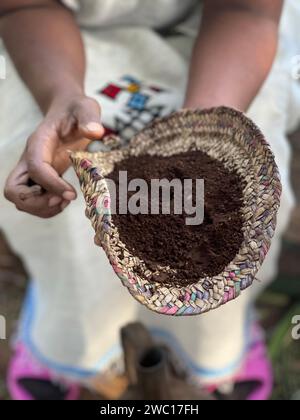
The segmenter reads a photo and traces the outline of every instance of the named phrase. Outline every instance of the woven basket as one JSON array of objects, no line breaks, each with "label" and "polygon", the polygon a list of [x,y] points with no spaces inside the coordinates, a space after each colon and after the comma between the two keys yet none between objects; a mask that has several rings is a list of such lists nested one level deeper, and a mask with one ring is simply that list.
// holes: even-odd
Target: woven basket
[{"label": "woven basket", "polygon": [[[96,242],[102,246],[117,275],[134,298],[151,310],[161,314],[176,316],[197,315],[217,308],[238,297],[240,293],[251,285],[267,254],[274,234],[282,189],[278,170],[272,153],[260,130],[243,114],[232,109],[222,107],[210,110],[198,111],[183,110],[163,119],[157,120],[135,137],[127,148],[95,153],[80,152],[72,155],[72,161],[80,182],[87,205],[86,215],[91,221],[96,233]],[[198,282],[186,287],[167,287],[161,284],[149,282],[153,273],[146,267],[144,262],[130,253],[125,244],[120,241],[118,230],[113,224],[110,209],[110,196],[105,178],[113,170],[116,163],[131,156],[138,156],[143,154],[169,156],[192,150],[200,150],[220,161],[231,171],[235,170],[244,181],[243,228],[244,240],[238,254],[222,273],[212,278],[199,278]]]}]

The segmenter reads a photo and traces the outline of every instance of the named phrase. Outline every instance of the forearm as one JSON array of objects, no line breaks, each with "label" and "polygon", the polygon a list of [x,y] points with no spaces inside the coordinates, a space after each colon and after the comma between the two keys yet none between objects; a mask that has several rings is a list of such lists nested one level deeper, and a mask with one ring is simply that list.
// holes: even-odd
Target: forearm
[{"label": "forearm", "polygon": [[5,15],[0,22],[0,35],[3,39],[6,47],[21,77],[29,88],[43,112],[47,112],[52,102],[62,96],[82,94],[84,87],[85,61],[84,50],[80,32],[71,13],[54,1],[42,1],[41,3],[49,4],[49,7],[25,9]]},{"label": "forearm", "polygon": [[185,107],[196,107],[205,108],[225,105],[246,111],[260,89],[270,70],[276,54],[278,33],[278,22],[243,9],[224,9],[213,11],[208,7],[204,7],[203,21],[195,47],[191,67]]}]

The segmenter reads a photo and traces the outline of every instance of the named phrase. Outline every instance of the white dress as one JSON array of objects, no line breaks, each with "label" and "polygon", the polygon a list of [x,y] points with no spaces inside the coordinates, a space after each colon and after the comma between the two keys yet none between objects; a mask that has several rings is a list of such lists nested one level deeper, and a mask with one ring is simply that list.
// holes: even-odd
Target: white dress
[{"label": "white dress", "polygon": [[[33,280],[24,309],[20,335],[34,355],[57,373],[85,378],[105,369],[119,354],[118,333],[120,327],[136,319],[144,321],[159,337],[172,341],[172,345],[180,351],[201,380],[208,381],[223,378],[238,369],[245,353],[247,344],[248,305],[261,286],[257,284],[237,300],[214,312],[196,318],[176,319],[155,315],[137,304],[120,284],[102,251],[94,246],[92,229],[84,214],[84,203],[81,197],[57,218],[44,221],[16,211],[12,205],[0,197],[0,223],[16,252],[24,258]],[[164,39],[149,27],[165,27],[186,14],[194,2],[185,0],[107,0],[91,1],[71,1],[80,23],[86,26],[102,23],[106,29],[83,30],[88,60],[88,72],[86,80],[86,92],[100,101],[103,109],[103,122],[107,129],[119,132],[126,140],[157,115],[165,115],[182,106],[188,71],[188,57],[194,40],[189,36]],[[291,76],[291,57],[297,54],[300,43],[299,27],[300,7],[298,0],[289,0],[286,4],[281,30],[280,48],[272,72],[248,113],[262,129],[271,144],[281,172],[284,190],[277,234],[270,253],[259,277],[266,285],[276,274],[281,234],[285,230],[294,201],[289,181],[290,155],[286,134],[299,123],[300,99],[298,84]],[[0,191],[3,187],[6,176],[16,163],[28,137],[38,124],[42,117],[30,94],[18,77],[3,47],[0,52],[7,59],[7,79],[0,82]],[[74,172],[70,170],[66,176],[79,189]],[[139,86],[138,92],[129,90],[132,83]]]},{"label": "white dress", "polygon": [[103,27],[136,25],[144,27],[148,27],[158,29],[173,26],[187,17],[191,11],[200,0],[105,0],[62,0],[62,3],[71,8],[76,14],[79,23],[84,26],[93,27],[99,27],[100,24]]}]

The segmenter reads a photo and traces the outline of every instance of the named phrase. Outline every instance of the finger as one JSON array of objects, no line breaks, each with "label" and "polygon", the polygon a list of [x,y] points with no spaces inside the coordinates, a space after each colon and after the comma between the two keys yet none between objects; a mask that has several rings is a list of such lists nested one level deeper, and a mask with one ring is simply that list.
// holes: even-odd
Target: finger
[{"label": "finger", "polygon": [[75,189],[61,178],[53,167],[49,164],[41,161],[36,160],[34,161],[30,161],[28,167],[29,173],[31,177],[35,182],[43,187],[47,191],[52,194],[60,196],[64,199],[72,201],[76,199],[77,195]]},{"label": "finger", "polygon": [[[18,209],[27,213],[41,217],[52,217],[60,212],[62,200],[60,197],[56,202],[53,202],[53,196],[44,192],[40,186],[35,185],[31,187],[28,185],[29,177],[27,170],[26,162],[24,161],[22,157],[16,168],[10,174],[6,182],[4,194],[9,201],[13,202]],[[49,203],[52,198],[51,207]]]},{"label": "finger", "polygon": [[40,196],[43,194],[43,190],[42,187],[35,185],[37,186],[30,187],[30,191],[27,193],[20,193],[20,199],[23,201],[27,200],[27,199]]},{"label": "finger", "polygon": [[54,132],[49,135],[49,134],[44,135],[44,133],[38,132],[33,136],[32,136],[28,142],[26,154],[28,169],[28,173],[31,179],[37,184],[44,188],[48,192],[54,195],[61,196],[68,200],[74,200],[76,197],[76,191],[71,185],[62,179],[52,165],[54,160],[55,153],[58,145],[57,133]]},{"label": "finger", "polygon": [[61,204],[51,207],[49,207],[50,194],[45,194],[37,196],[31,194],[32,189],[24,185],[13,185],[15,186],[8,185],[6,188],[6,192],[7,196],[11,202],[13,202],[18,210],[42,218],[48,218],[53,217],[61,212]]},{"label": "finger", "polygon": [[49,208],[52,208],[57,206],[61,204],[62,204],[63,200],[63,198],[58,196],[53,196],[48,200],[48,204]]},{"label": "finger", "polygon": [[37,195],[33,193],[32,188],[28,187],[25,185],[11,185],[9,184],[6,190],[7,194],[10,199],[16,206],[21,207],[25,206],[32,209],[36,209],[44,207],[48,207],[48,203],[51,196],[46,193],[41,195]]},{"label": "finger", "polygon": [[53,166],[57,172],[61,175],[63,175],[71,165],[71,163],[70,156],[73,151],[75,152],[77,151],[86,150],[88,146],[91,142],[91,140],[87,139],[83,139],[69,143],[58,149],[56,154],[55,157]]},{"label": "finger", "polygon": [[[24,200],[20,199],[16,204],[16,208],[20,211],[22,211],[35,216],[45,219],[51,218],[61,213],[71,202],[63,200],[59,197],[52,197],[48,194],[45,195],[37,197],[31,197]],[[20,193],[20,198],[22,195]]]},{"label": "finger", "polygon": [[[41,218],[49,218],[55,216],[61,212],[61,205],[62,201],[57,201],[56,205],[52,204],[52,206],[49,205],[51,198],[50,194],[46,194],[36,197],[31,197],[24,200],[17,201],[16,206],[19,210]],[[20,191],[22,190],[22,187],[19,187]],[[21,194],[18,195],[21,196]]]},{"label": "finger", "polygon": [[22,185],[24,186],[24,190],[23,190],[18,193],[25,196],[33,192],[28,185],[29,177],[27,171],[27,167],[24,161],[22,156],[20,161],[14,169],[9,175],[6,181],[4,189],[4,195],[6,199],[16,204],[19,199],[20,198],[16,192],[17,186]]},{"label": "finger", "polygon": [[101,123],[101,110],[100,106],[96,100],[90,99],[86,99],[79,104],[75,109],[74,114],[77,120],[79,133],[83,136],[91,140],[98,140],[102,138],[105,131],[103,126]]},{"label": "finger", "polygon": [[61,206],[57,206],[52,208],[46,207],[37,209],[26,206],[16,206],[17,210],[31,215],[42,219],[49,219],[54,217],[62,213],[63,210],[62,210]]},{"label": "finger", "polygon": [[77,122],[75,117],[72,115],[66,118],[65,118],[61,125],[60,134],[63,139],[69,136],[74,130],[77,126]]}]

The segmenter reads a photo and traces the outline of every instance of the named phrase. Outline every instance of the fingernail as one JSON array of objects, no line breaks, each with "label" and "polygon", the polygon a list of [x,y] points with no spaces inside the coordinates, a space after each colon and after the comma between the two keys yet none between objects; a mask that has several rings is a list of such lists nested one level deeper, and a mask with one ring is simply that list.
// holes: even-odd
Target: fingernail
[{"label": "fingernail", "polygon": [[63,202],[61,206],[61,207],[62,212],[65,208],[69,206],[70,202],[66,202],[68,201],[64,202]]},{"label": "fingernail", "polygon": [[76,199],[76,195],[75,193],[70,191],[65,191],[67,192],[64,192],[62,196],[64,200],[68,201],[72,201]]},{"label": "fingernail", "polygon": [[91,132],[97,132],[102,131],[102,127],[101,124],[93,122],[86,124],[86,129]]},{"label": "fingernail", "polygon": [[62,202],[62,198],[60,197],[54,197],[50,198],[50,199],[48,204],[50,208],[52,208],[58,205]]}]

